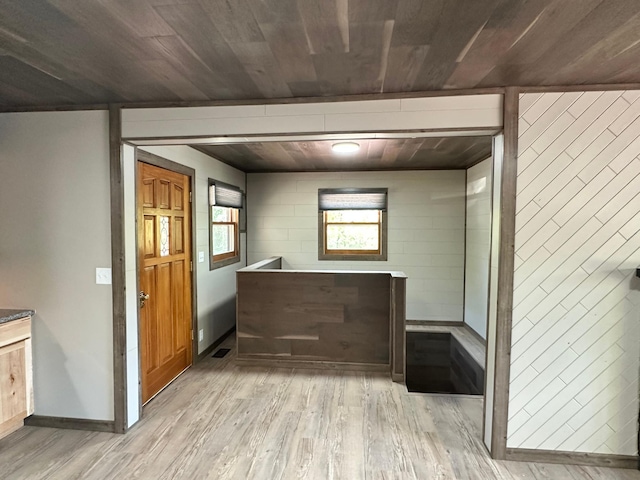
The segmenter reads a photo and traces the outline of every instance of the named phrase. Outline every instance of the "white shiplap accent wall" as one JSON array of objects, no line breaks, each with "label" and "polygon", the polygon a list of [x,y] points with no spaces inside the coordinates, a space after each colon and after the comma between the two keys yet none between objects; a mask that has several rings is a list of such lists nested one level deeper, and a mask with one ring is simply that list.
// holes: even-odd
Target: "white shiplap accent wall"
[{"label": "white shiplap accent wall", "polygon": [[[462,321],[463,309],[465,200],[465,171],[453,171],[353,172],[331,173],[292,173],[248,174],[248,262],[253,263],[273,255],[283,255],[286,268],[307,269],[397,270],[407,273],[407,318],[417,320],[443,320]],[[318,260],[318,225],[317,196],[319,188],[335,188],[340,187],[387,187],[389,191],[388,226],[388,262],[339,262]]]},{"label": "white shiplap accent wall", "polygon": [[631,455],[637,454],[640,294],[640,283],[633,275],[640,259],[640,91],[611,91],[532,94],[521,95],[520,108],[513,327],[508,436],[508,447]]},{"label": "white shiplap accent wall", "polygon": [[492,159],[488,158],[467,170],[466,190],[467,188],[466,207],[465,290],[464,322],[481,336],[486,339],[488,307],[489,283],[489,263],[491,238],[492,174]]}]

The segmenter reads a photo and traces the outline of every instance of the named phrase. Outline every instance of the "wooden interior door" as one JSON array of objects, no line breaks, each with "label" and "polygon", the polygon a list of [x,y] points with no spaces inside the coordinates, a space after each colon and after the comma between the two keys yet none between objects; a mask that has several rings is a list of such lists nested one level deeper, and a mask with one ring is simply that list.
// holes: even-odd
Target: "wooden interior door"
[{"label": "wooden interior door", "polygon": [[137,196],[139,277],[140,281],[140,332],[142,401],[143,405],[192,364],[191,245],[189,177],[181,174],[138,161]]}]

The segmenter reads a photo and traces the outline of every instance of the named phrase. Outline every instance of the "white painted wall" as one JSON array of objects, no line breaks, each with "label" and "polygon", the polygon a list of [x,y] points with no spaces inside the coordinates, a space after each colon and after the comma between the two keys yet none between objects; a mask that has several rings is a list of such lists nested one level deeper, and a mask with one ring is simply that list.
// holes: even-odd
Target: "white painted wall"
[{"label": "white painted wall", "polygon": [[464,322],[482,337],[486,339],[489,285],[489,265],[491,234],[492,159],[488,158],[467,170],[466,193],[466,234],[465,257],[465,281]]},{"label": "white painted wall", "polygon": [[640,261],[640,97],[640,91],[612,91],[533,94],[521,96],[519,138],[514,298],[508,438],[508,447],[631,455],[637,454],[638,380],[640,349],[640,282],[633,274]]},{"label": "white painted wall", "polygon": [[112,294],[110,285],[95,285],[95,267],[111,267],[108,120],[107,111],[78,112],[0,113],[0,206],[0,306],[34,308],[37,312],[33,320],[33,338],[35,414],[101,420],[113,420]]},{"label": "white painted wall", "polygon": [[490,247],[489,290],[489,302],[486,355],[485,377],[484,430],[484,441],[487,448],[492,451],[491,442],[492,436],[495,382],[497,319],[498,295],[498,277],[499,263],[501,216],[502,177],[504,149],[504,136],[501,134],[494,137],[493,143],[492,174],[491,234]]},{"label": "white painted wall", "polygon": [[[292,173],[248,174],[248,262],[252,263],[274,255],[283,255],[286,268],[317,269],[400,270],[408,274],[407,291],[407,318],[414,320],[443,320],[462,321],[463,305],[465,199],[465,171],[454,171],[352,172],[332,173]],[[356,262],[318,261],[317,196],[319,188],[335,188],[340,187],[388,187],[388,262]]]},{"label": "white painted wall", "polygon": [[140,362],[138,326],[138,295],[139,289],[137,275],[138,264],[136,243],[137,239],[136,224],[136,150],[134,146],[124,144],[122,148],[123,170],[124,202],[125,271],[125,305],[126,327],[126,362],[127,376],[126,380],[127,410],[127,426],[130,427],[138,421],[140,416]]},{"label": "white painted wall", "polygon": [[[241,261],[232,265],[209,271],[209,226],[208,179],[212,178],[238,187],[245,191],[245,174],[240,171],[187,146],[164,146],[162,147],[141,147],[146,151],[195,169],[196,173],[196,183],[194,197],[196,213],[197,250],[194,254],[194,265],[197,269],[198,317],[198,330],[204,329],[204,339],[198,343],[198,353],[202,352],[235,325],[235,307],[236,285],[235,272],[246,265],[246,234],[241,234]],[[204,252],[205,261],[197,264],[198,252]]]}]

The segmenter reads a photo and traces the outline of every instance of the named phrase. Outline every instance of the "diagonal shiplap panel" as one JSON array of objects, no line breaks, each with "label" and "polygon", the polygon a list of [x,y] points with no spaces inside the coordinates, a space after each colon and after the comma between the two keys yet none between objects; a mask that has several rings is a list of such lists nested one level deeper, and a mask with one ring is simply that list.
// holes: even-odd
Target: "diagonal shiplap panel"
[{"label": "diagonal shiplap panel", "polygon": [[634,278],[635,268],[640,265],[640,101],[637,92],[611,91],[532,94],[521,95],[515,244],[516,252],[508,436],[507,447],[518,448],[631,455],[637,454],[638,379],[640,348],[640,279]]}]

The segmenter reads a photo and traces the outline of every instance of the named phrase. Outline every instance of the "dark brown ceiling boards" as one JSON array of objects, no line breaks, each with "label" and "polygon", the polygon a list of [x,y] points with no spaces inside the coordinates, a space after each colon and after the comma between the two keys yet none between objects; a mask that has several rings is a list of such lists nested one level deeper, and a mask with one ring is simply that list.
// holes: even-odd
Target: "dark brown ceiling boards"
[{"label": "dark brown ceiling boards", "polygon": [[355,140],[361,146],[357,152],[350,154],[338,154],[332,151],[332,146],[337,140],[286,142],[268,142],[221,145],[198,145],[193,147],[230,165],[246,172],[285,172],[359,170],[413,170],[436,169],[461,169],[466,168],[491,155],[492,137],[428,137],[424,138]]},{"label": "dark brown ceiling boards", "polygon": [[22,0],[0,2],[0,108],[83,104],[236,100],[330,96],[509,86],[572,85],[610,83],[640,83],[640,3],[636,0],[292,0],[101,0]]}]

